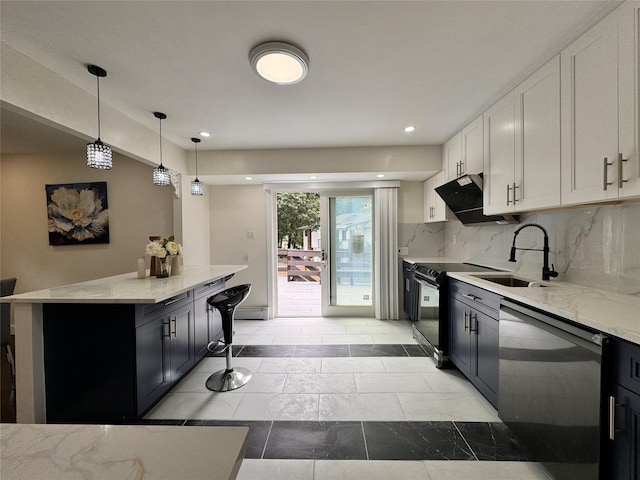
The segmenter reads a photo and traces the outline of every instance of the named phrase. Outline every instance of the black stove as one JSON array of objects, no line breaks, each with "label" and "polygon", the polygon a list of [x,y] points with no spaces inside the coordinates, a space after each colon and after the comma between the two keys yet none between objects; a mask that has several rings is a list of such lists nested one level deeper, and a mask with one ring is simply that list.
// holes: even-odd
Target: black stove
[{"label": "black stove", "polygon": [[409,316],[413,325],[413,336],[428,354],[434,358],[437,367],[441,368],[448,364],[448,289],[447,272],[479,272],[496,271],[490,268],[468,263],[418,263],[413,265],[413,273],[412,286],[409,294],[411,295]]}]

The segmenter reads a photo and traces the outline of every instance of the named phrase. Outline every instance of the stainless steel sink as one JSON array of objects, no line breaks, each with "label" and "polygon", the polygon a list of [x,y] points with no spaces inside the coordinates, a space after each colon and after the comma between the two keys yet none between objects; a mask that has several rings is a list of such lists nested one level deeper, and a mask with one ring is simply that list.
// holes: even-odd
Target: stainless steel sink
[{"label": "stainless steel sink", "polygon": [[477,278],[505,286],[510,287],[544,287],[547,286],[540,283],[541,282],[536,282],[511,276],[477,276]]}]

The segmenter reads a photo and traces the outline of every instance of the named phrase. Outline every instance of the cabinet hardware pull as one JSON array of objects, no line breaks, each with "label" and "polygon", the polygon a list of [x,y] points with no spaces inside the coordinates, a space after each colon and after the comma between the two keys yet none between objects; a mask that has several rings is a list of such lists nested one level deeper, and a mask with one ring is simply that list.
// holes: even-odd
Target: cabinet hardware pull
[{"label": "cabinet hardware pull", "polygon": [[613,184],[613,182],[608,182],[608,171],[607,167],[613,165],[613,163],[609,163],[608,161],[608,157],[604,157],[603,162],[603,190],[606,191],[608,187],[608,186]]},{"label": "cabinet hardware pull", "polygon": [[[478,330],[477,313],[476,315],[472,315],[470,312],[469,317],[469,334],[471,335],[472,332],[476,332],[476,334]],[[475,316],[475,330],[473,327],[473,322]]]},{"label": "cabinet hardware pull", "polygon": [[459,174],[460,168],[460,162],[456,162],[456,177],[458,177],[461,175]]},{"label": "cabinet hardware pull", "polygon": [[472,300],[476,301],[482,298],[468,293],[464,293],[461,295]]},{"label": "cabinet hardware pull", "polygon": [[172,323],[172,328],[171,335],[175,338],[177,335],[177,317],[173,317],[175,318],[170,319],[171,325]]},{"label": "cabinet hardware pull", "polygon": [[513,183],[513,200],[514,206],[517,201],[518,201],[516,197],[516,189],[519,189],[519,185],[518,187],[514,181]]},{"label": "cabinet hardware pull", "polygon": [[618,188],[623,188],[623,184],[628,182],[628,179],[626,180],[623,179],[623,162],[627,162],[629,158],[625,159],[624,160],[622,153],[619,153],[618,162]]},{"label": "cabinet hardware pull", "polygon": [[463,175],[465,170],[464,169],[464,164],[465,162],[461,160],[460,163],[460,176]]},{"label": "cabinet hardware pull", "polygon": [[169,324],[168,322],[163,322],[163,337],[170,337],[171,335]]},{"label": "cabinet hardware pull", "polygon": [[464,331],[467,332],[469,328],[468,321],[469,314],[466,310],[464,313]]},{"label": "cabinet hardware pull", "polygon": [[507,199],[506,203],[508,206],[511,202],[510,197],[510,193],[511,187],[508,183],[507,186]]},{"label": "cabinet hardware pull", "polygon": [[172,299],[167,301],[163,303],[165,307],[166,306],[167,306],[177,302],[181,299],[179,298],[174,298]]},{"label": "cabinet hardware pull", "polygon": [[615,397],[611,396],[609,398],[609,440],[615,440],[615,409],[616,405],[615,401]]}]

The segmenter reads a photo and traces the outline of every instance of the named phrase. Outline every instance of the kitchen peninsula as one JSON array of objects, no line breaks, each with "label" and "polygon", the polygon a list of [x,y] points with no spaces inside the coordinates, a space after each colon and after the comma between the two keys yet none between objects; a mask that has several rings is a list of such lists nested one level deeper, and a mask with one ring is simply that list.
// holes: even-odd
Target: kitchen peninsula
[{"label": "kitchen peninsula", "polygon": [[15,320],[16,352],[17,423],[111,423],[140,417],[206,354],[206,345],[222,336],[219,313],[208,309],[206,298],[224,288],[226,281],[239,271],[246,269],[247,265],[209,265],[205,266],[185,266],[182,275],[160,279],[152,277],[138,280],[136,272],[5,297],[1,300],[13,303]]}]

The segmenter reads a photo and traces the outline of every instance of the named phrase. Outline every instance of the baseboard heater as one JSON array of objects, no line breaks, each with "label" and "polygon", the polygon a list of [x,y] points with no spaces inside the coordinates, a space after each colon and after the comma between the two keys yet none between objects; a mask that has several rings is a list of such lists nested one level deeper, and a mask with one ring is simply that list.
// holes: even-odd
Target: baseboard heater
[{"label": "baseboard heater", "polygon": [[265,306],[259,307],[237,307],[235,314],[235,319],[242,319],[253,320],[257,319],[262,320],[268,320],[268,307]]}]

